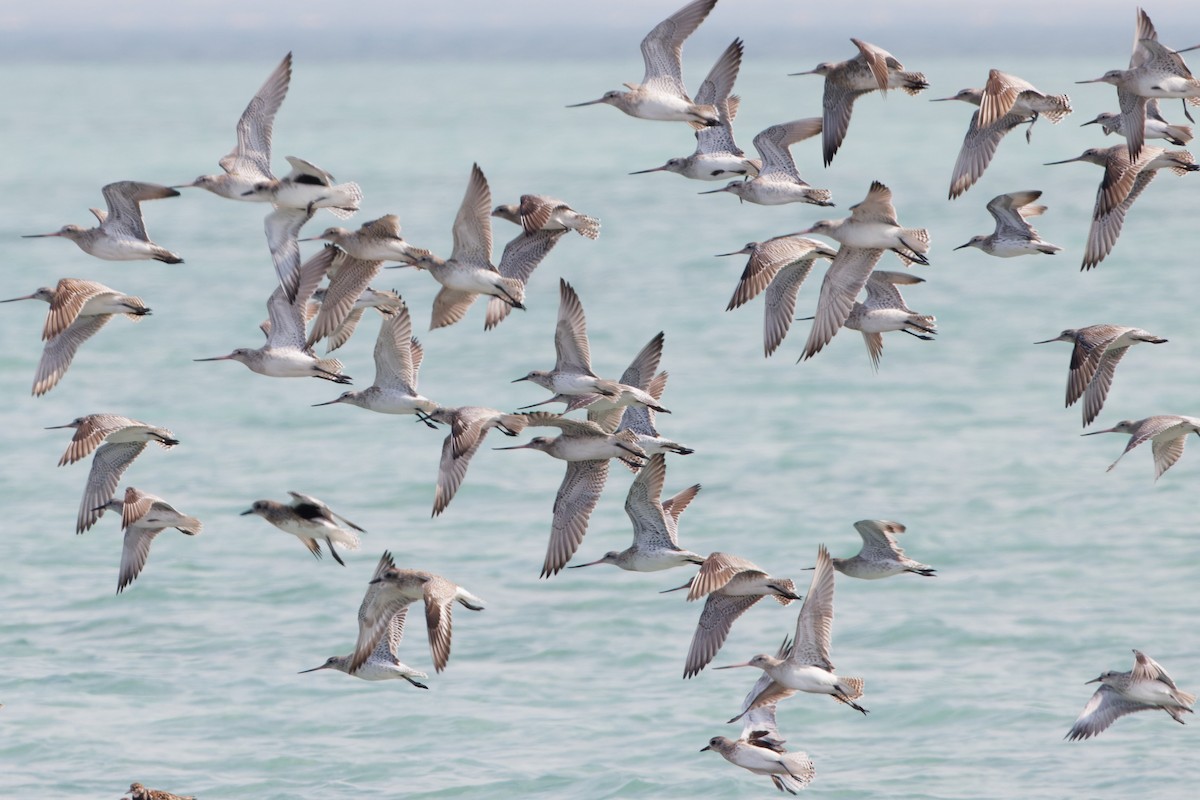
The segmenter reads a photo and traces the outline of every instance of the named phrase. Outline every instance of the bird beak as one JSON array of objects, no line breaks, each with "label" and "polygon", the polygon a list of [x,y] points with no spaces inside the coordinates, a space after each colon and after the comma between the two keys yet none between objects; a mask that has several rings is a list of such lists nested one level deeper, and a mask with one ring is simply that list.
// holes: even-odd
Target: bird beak
[{"label": "bird beak", "polygon": [[21,239],[22,238],[38,238],[55,237],[59,237],[63,235],[61,232],[53,232],[51,233],[40,234],[30,235],[22,235]]},{"label": "bird beak", "polygon": [[1084,685],[1088,685],[1092,683],[1094,683],[1101,682],[1101,678],[1097,678],[1089,681],[1084,683]]},{"label": "bird beak", "polygon": [[604,563],[604,558],[599,559],[599,560],[582,564],[572,565],[568,565],[568,568],[580,568],[599,564]]},{"label": "bird beak", "polygon": [[954,250],[963,249],[971,246],[969,242],[965,244],[954,248],[953,247]]},{"label": "bird beak", "polygon": [[1117,432],[1115,428],[1111,428],[1109,429],[1099,430],[1081,434],[1081,436],[1087,436],[1111,432]]},{"label": "bird beak", "polygon": [[297,239],[297,242],[303,242],[320,240],[323,237],[319,236],[310,237],[302,238]]},{"label": "bird beak", "polygon": [[6,303],[11,302],[30,299],[35,299],[36,295],[32,294],[30,295],[13,298],[1,301],[0,302]]},{"label": "bird beak", "polygon": [[194,361],[199,362],[213,361],[226,360],[232,360],[232,353],[224,356],[207,358],[193,359]]},{"label": "bird beak", "polygon": [[1045,340],[1034,342],[1034,344],[1039,344],[1056,342],[1062,340],[1058,337],[1049,340]]},{"label": "bird beak", "polygon": [[524,376],[513,380],[513,381],[510,382],[513,383],[525,381],[529,380],[528,376]]},{"label": "bird beak", "polygon": [[602,103],[605,102],[604,97],[598,99],[581,103],[568,105],[566,107],[570,108],[575,107],[579,107]]},{"label": "bird beak", "polygon": [[938,98],[934,98],[929,101],[933,102],[942,102],[956,100],[958,96],[950,96],[952,97]]},{"label": "bird beak", "polygon": [[325,406],[342,402],[340,397],[333,400],[316,404],[312,404],[312,407],[316,407]]},{"label": "bird beak", "polygon": [[1080,127],[1099,123],[1100,118],[1099,116],[1094,119],[1087,122],[1081,124]]},{"label": "bird beak", "polygon": [[744,248],[740,250],[727,253],[715,254],[715,257],[723,257],[735,255],[748,254],[752,251],[748,250],[750,249]]},{"label": "bird beak", "polygon": [[507,450],[526,449],[530,447],[530,443],[525,443],[527,444],[516,446],[512,446],[491,448],[494,450]]},{"label": "bird beak", "polygon": [[323,664],[321,666],[307,670],[300,671],[296,674],[302,674],[311,673],[311,672],[329,668],[329,664]]},{"label": "bird beak", "polygon": [[1044,165],[1056,165],[1074,162],[1083,160],[1081,157],[1072,158],[1060,161],[1052,162],[1045,162]]},{"label": "bird beak", "polygon": [[700,192],[697,193],[702,195],[717,193],[728,191],[727,187],[723,187],[718,189]]},{"label": "bird beak", "polygon": [[66,428],[73,427],[72,423],[56,426],[50,426],[43,428],[47,430],[62,429]]},{"label": "bird beak", "polygon": [[1083,84],[1101,82],[1105,82],[1103,78],[1096,78],[1098,79],[1093,79],[1081,81],[1076,81],[1075,84]]},{"label": "bird beak", "polygon": [[718,667],[714,667],[714,669],[724,669],[744,667],[748,667],[752,666],[750,663],[746,662],[745,663],[741,663],[729,665]]},{"label": "bird beak", "polygon": [[629,175],[645,174],[660,171],[665,171],[665,166],[661,166],[656,168],[637,171],[628,173]]},{"label": "bird beak", "polygon": [[702,748],[699,752],[711,751],[710,750],[712,749],[711,746],[706,746]]},{"label": "bird beak", "polygon": [[786,75],[790,76],[799,76],[813,74],[817,74],[815,70],[811,70],[805,71],[794,73],[790,73]]}]

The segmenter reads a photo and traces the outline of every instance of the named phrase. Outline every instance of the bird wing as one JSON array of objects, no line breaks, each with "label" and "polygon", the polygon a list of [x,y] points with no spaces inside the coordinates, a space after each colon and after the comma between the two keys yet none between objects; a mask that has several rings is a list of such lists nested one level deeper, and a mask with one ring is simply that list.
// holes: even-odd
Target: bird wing
[{"label": "bird wing", "polygon": [[525,284],[538,265],[568,230],[541,230],[540,227],[528,233],[519,234],[507,243],[497,268],[502,276],[514,278]]},{"label": "bird wing", "polygon": [[689,678],[699,673],[715,656],[725,641],[734,622],[749,608],[762,599],[762,595],[733,596],[716,593],[708,596],[693,637],[685,663],[684,678]]},{"label": "bird wing", "polygon": [[1178,436],[1167,439],[1158,439],[1152,440],[1152,452],[1155,468],[1155,476],[1156,480],[1182,457],[1187,439],[1187,434],[1191,431],[1183,430]]},{"label": "bird wing", "polygon": [[1107,685],[1102,685],[1093,695],[1065,738],[1072,741],[1090,738],[1104,731],[1119,717],[1139,711],[1153,709],[1154,706],[1129,700]]},{"label": "bird wing", "polygon": [[914,285],[925,282],[924,279],[908,273],[882,270],[876,270],[871,273],[865,285],[867,296],[864,306],[869,309],[894,309],[914,313],[907,306],[899,290],[898,285]]},{"label": "bird wing", "polygon": [[733,112],[729,109],[728,101],[739,71],[743,54],[743,42],[736,38],[724,51],[703,81],[695,96],[695,102],[699,105],[712,105],[718,109],[720,121],[717,125],[705,125],[695,122],[697,144],[696,153],[714,154],[725,153],[739,156],[743,154],[734,141],[732,129]]},{"label": "bird wing", "polygon": [[108,209],[108,215],[99,225],[106,232],[121,233],[145,241],[149,241],[144,225],[139,203],[145,200],[157,199],[178,196],[178,191],[162,185],[132,181],[121,181],[105,185],[102,190]]},{"label": "bird wing", "polygon": [[1076,402],[1084,393],[1093,378],[1107,348],[1128,329],[1121,326],[1103,324],[1092,326],[1077,331],[1070,361],[1066,400],[1068,407]]},{"label": "bird wing", "polygon": [[846,321],[858,296],[883,252],[878,249],[855,248],[842,245],[826,272],[822,285],[815,318],[801,359],[807,359],[817,354],[836,334]]},{"label": "bird wing", "polygon": [[444,439],[440,460],[432,516],[437,516],[447,508],[465,478],[471,459],[480,447],[488,429],[482,425],[483,418],[475,418],[457,435],[453,432]]},{"label": "bird wing", "polygon": [[417,371],[413,356],[413,345],[416,340],[412,336],[412,323],[407,307],[402,304],[397,312],[383,318],[374,349],[375,374],[374,385],[399,390],[409,395],[416,395]]},{"label": "bird wing", "polygon": [[[1107,213],[1092,221],[1085,246],[1083,268],[1088,269],[1096,265],[1110,253],[1120,235],[1127,212],[1137,198],[1154,179],[1157,174],[1157,170],[1143,170],[1136,177],[1129,193],[1122,202]],[[1098,194],[1097,207],[1101,201],[1102,189]]]},{"label": "bird wing", "polygon": [[1021,93],[1028,90],[1037,91],[1033,85],[1018,77],[991,68],[981,99],[979,114],[979,125],[984,126],[991,125],[1009,113]]},{"label": "bird wing", "polygon": [[893,56],[889,52],[862,40],[851,38],[852,43],[859,49],[861,56],[875,79],[877,87],[883,94],[887,92],[891,70],[903,70],[903,65]]},{"label": "bird wing", "polygon": [[799,289],[810,273],[815,263],[815,258],[804,258],[786,265],[777,271],[767,288],[764,309],[764,355],[769,356],[779,347],[789,331],[794,317],[796,303]]},{"label": "bird wing", "polygon": [[267,302],[270,329],[267,334],[267,345],[271,348],[292,348],[306,351],[305,323],[309,301],[318,285],[332,264],[335,257],[340,251],[335,246],[327,246],[302,264],[296,273],[295,292],[290,300],[288,290],[282,285],[275,288]]},{"label": "bird wing", "polygon": [[452,228],[453,240],[452,259],[491,269],[492,231],[490,217],[492,198],[488,182],[478,164],[473,164],[467,188]]},{"label": "bird wing", "polygon": [[127,529],[134,525],[148,513],[155,502],[162,502],[160,498],[153,495],[141,492],[133,487],[128,487],[122,502],[122,514],[121,523],[122,529]]},{"label": "bird wing", "polygon": [[641,47],[645,68],[642,84],[656,90],[670,92],[683,97],[688,97],[681,73],[682,44],[704,20],[715,5],[717,0],[694,0],[654,27],[641,42]]},{"label": "bird wing", "polygon": [[450,325],[458,322],[463,318],[478,295],[477,293],[452,289],[444,286],[435,297],[432,312],[430,330]]},{"label": "bird wing", "polygon": [[633,386],[646,391],[650,383],[658,372],[665,338],[665,333],[660,331],[641,349],[622,374],[620,380],[622,384]]},{"label": "bird wing", "polygon": [[870,91],[854,89],[839,81],[825,79],[822,102],[823,113],[822,122],[822,145],[824,162],[826,166],[830,164],[843,141],[848,131],[854,103],[856,99]]},{"label": "bird wing", "polygon": [[987,209],[996,221],[995,235],[999,236],[1003,233],[1014,238],[1029,238],[1033,233],[1032,227],[1025,219],[1024,208],[1041,196],[1042,191],[1023,191],[999,195],[987,203]]},{"label": "bird wing", "polygon": [[394,614],[385,630],[385,635],[381,636],[368,660],[390,662],[398,660],[398,648],[403,638],[405,624],[408,607],[404,607]]},{"label": "bird wing", "polygon": [[[1091,423],[1101,411],[1114,376],[1116,367],[1130,347],[1126,346],[1105,350],[1099,359],[1093,375],[1087,385],[1084,395],[1083,412],[1083,422],[1085,426]],[[1182,452],[1183,438],[1179,440],[1179,448]],[[1178,454],[1171,462],[1178,459]]]},{"label": "bird wing", "polygon": [[606,480],[609,464],[608,459],[567,462],[567,469],[554,503],[551,535],[541,575],[546,578],[560,571],[571,558],[581,543],[587,530],[588,520],[598,501]]},{"label": "bird wing", "polygon": [[770,126],[754,137],[753,143],[763,161],[763,165],[759,173],[760,177],[784,176],[802,185],[808,185],[801,178],[788,148],[793,144],[816,135],[822,131],[822,120],[818,118],[806,118]]},{"label": "bird wing", "polygon": [[722,552],[713,552],[703,562],[698,573],[691,582],[687,599],[693,601],[703,596],[712,594],[726,586],[733,577],[744,572],[752,572],[767,576],[759,567],[745,558]]},{"label": "bird wing", "polygon": [[220,160],[219,164],[227,173],[241,175],[253,181],[273,179],[270,165],[273,120],[288,91],[291,76],[292,56],[290,51],[266,80],[244,110],[236,125],[237,143],[234,149]]},{"label": "bird wing", "polygon": [[123,474],[135,458],[145,449],[147,442],[125,442],[121,443],[107,443],[98,448],[94,456],[77,517],[76,533],[82,533],[87,530],[98,520],[102,513],[100,509],[112,499]]},{"label": "bird wing", "polygon": [[893,202],[893,196],[891,190],[879,181],[873,181],[864,200],[851,207],[851,220],[857,222],[866,222],[881,223],[899,227]]},{"label": "bird wing", "polygon": [[696,496],[702,488],[701,484],[694,484],[661,503],[665,514],[665,521],[670,542],[673,547],[678,547],[678,527],[679,519],[690,503]]},{"label": "bird wing", "polygon": [[818,551],[817,561],[811,583],[798,616],[794,642],[789,660],[802,665],[817,665],[831,672],[834,668],[829,658],[831,633],[833,617],[834,579],[835,572],[827,550],[822,544]]},{"label": "bird wing", "polygon": [[136,579],[144,567],[148,557],[151,545],[155,537],[165,529],[157,528],[128,527],[124,534],[117,593],[119,593]]},{"label": "bird wing", "polygon": [[1131,677],[1134,682],[1152,681],[1157,680],[1163,682],[1172,689],[1177,689],[1176,685],[1165,670],[1154,660],[1140,651],[1134,649],[1135,657],[1135,664],[1131,672]]},{"label": "bird wing", "polygon": [[[323,186],[332,186],[336,180],[330,173],[310,162],[294,156],[284,156],[292,168],[284,179]],[[306,179],[301,181],[298,179]]]},{"label": "bird wing", "polygon": [[341,250],[334,258],[328,271],[332,276],[317,316],[313,323],[305,344],[309,348],[318,341],[335,333],[353,309],[359,298],[382,267],[383,262],[359,260]]},{"label": "bird wing", "polygon": [[458,586],[441,576],[434,575],[424,584],[424,598],[428,638],[433,661],[437,672],[443,671],[450,657],[452,633],[452,610]]},{"label": "bird wing", "polygon": [[906,527],[900,523],[883,520],[863,520],[853,523],[863,541],[862,554],[874,553],[880,556],[901,558],[905,555],[901,547],[897,544],[895,536],[905,531]]},{"label": "bird wing", "polygon": [[949,193],[949,199],[955,199],[976,183],[986,170],[995,153],[999,143],[1007,133],[1028,119],[1021,115],[1009,113],[987,126],[979,124],[979,111],[974,111],[953,169]]},{"label": "bird wing", "polygon": [[575,290],[565,280],[560,278],[560,303],[555,334],[556,359],[555,370],[563,370],[591,375],[590,352],[586,327],[586,318],[583,307]]},{"label": "bird wing", "polygon": [[73,323],[89,300],[103,293],[120,294],[98,282],[72,278],[63,278],[58,281],[52,297],[42,334],[42,340],[49,340],[63,331]]},{"label": "bird wing", "polygon": [[264,228],[267,241],[280,285],[284,287],[288,297],[294,299],[300,279],[300,250],[297,237],[300,230],[312,216],[316,209],[304,209],[277,207],[264,218]]},{"label": "bird wing", "polygon": [[112,318],[111,314],[79,317],[66,328],[46,342],[35,375],[32,391],[34,396],[41,396],[54,387],[67,371],[78,349],[83,343],[97,332]]},{"label": "bird wing", "polygon": [[657,549],[676,545],[670,532],[661,498],[666,471],[665,458],[662,454],[654,454],[639,471],[629,490],[624,508],[634,528],[634,544],[640,547]]},{"label": "bird wing", "polygon": [[[1142,149],[1140,154],[1134,160],[1126,157],[1125,147],[1120,146],[1110,149],[1110,155],[1106,161],[1104,176],[1098,190],[1096,202],[1092,216],[1093,220],[1098,220],[1123,203],[1130,194],[1139,175],[1149,163],[1164,152],[1164,148],[1148,147]],[[1138,123],[1144,129],[1144,122]]]}]

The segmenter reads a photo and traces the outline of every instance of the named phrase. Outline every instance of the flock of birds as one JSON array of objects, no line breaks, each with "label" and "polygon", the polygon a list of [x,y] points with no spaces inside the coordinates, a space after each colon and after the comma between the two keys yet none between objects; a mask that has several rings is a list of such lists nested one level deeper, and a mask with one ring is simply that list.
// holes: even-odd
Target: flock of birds
[{"label": "flock of birds", "polygon": [[[658,432],[668,374],[660,368],[665,334],[654,335],[618,380],[599,377],[592,368],[583,302],[570,284],[561,279],[554,368],[517,377],[548,390],[553,396],[511,413],[481,406],[444,407],[417,392],[423,350],[403,299],[369,285],[387,262],[428,272],[442,285],[431,310],[431,330],[460,322],[479,296],[486,296],[485,331],[523,307],[525,286],[542,260],[570,232],[597,239],[601,223],[552,197],[526,193],[518,203],[494,206],[485,173],[474,164],[453,225],[453,250],[445,259],[404,240],[396,215],[302,239],[299,232],[320,208],[344,218],[356,212],[363,192],[304,160],[288,156],[291,171],[277,178],[271,168],[272,124],[290,85],[292,59],[289,53],[257,92],[237,123],[237,146],[219,162],[223,171],[175,187],[125,180],[102,187],[107,210],[92,209],[98,227],[67,226],[41,236],[66,238],[97,259],[181,262],[180,256],[149,239],[139,205],[197,187],[229,199],[272,204],[263,226],[279,284],[268,298],[264,345],[198,361],[232,360],[270,377],[311,377],[348,385],[341,362],[327,353],[347,343],[368,308],[379,311],[374,382],[318,405],[347,404],[383,414],[413,415],[430,427],[446,425],[431,514],[443,513],[465,481],[470,461],[491,429],[513,438],[534,427],[556,428],[558,435],[499,449],[534,449],[566,462],[541,575],[604,563],[640,573],[697,565],[698,573],[681,587],[689,601],[705,600],[684,666],[683,678],[695,676],[715,658],[737,618],[764,597],[801,605],[794,633],[776,651],[719,668],[752,667],[763,672],[730,722],[742,722],[739,738],[713,737],[705,748],[795,794],[814,778],[814,765],[803,752],[789,752],[776,722],[776,705],[798,692],[824,694],[863,714],[864,680],[835,673],[830,657],[835,572],[860,580],[936,572],[907,556],[897,542],[905,525],[880,519],[854,523],[863,544],[854,558],[835,558],[821,545],[806,595],[793,582],[730,553],[696,554],[679,545],[679,518],[701,488],[697,484],[663,500],[667,456],[694,452]],[[698,180],[729,180],[718,190],[750,203],[833,205],[831,194],[802,180],[788,148],[819,134],[827,167],[848,134],[854,101],[864,94],[898,88],[914,96],[929,87],[925,77],[875,45],[854,38],[855,56],[808,71],[825,79],[822,116],[772,125],[753,138],[759,158],[749,158],[735,143],[732,126],[740,101],[732,92],[744,52],[740,39],[728,45],[692,100],[682,81],[681,47],[718,1],[694,0],[653,28],[642,42],[644,80],[580,105],[607,104],[640,119],[686,122],[695,130],[696,152],[641,173],[665,171]],[[818,260],[829,261],[802,360],[816,356],[843,327],[862,332],[872,365],[878,368],[886,332],[900,331],[927,341],[937,334],[936,319],[909,309],[899,289],[923,282],[908,272],[875,269],[886,250],[906,265],[929,263],[930,231],[900,225],[890,189],[876,180],[846,218],[819,221],[796,233],[749,244],[732,254],[750,256],[728,308],[738,308],[765,291],[764,353],[779,349],[793,321],[798,291]],[[1158,99],[1177,98],[1200,105],[1200,86],[1178,53],[1162,45],[1148,16],[1139,9],[1131,65],[1095,80],[1117,86],[1120,111],[1090,121],[1127,142],[1107,149],[1091,148],[1075,159],[1104,167],[1082,265],[1092,269],[1111,252],[1132,204],[1163,167],[1181,174],[1199,169],[1188,152],[1147,146],[1147,138],[1185,145],[1193,131],[1163,119]],[[62,426],[75,432],[59,466],[92,457],[75,529],[83,534],[107,511],[119,513],[125,537],[116,591],[126,590],[144,569],[154,537],[170,528],[195,536],[203,524],[161,498],[129,485],[119,492],[122,476],[151,441],[168,449],[180,443],[167,428],[112,414],[88,414]],[[402,679],[423,690],[428,675],[398,660],[408,607],[422,601],[433,665],[440,673],[449,663],[453,607],[482,611],[484,601],[440,574],[397,566],[387,551],[379,561],[359,608],[355,649],[309,671],[335,669],[365,680]],[[1066,94],[1045,94],[1020,78],[992,69],[983,89],[964,89],[949,99],[976,104],[951,179],[949,198],[959,198],[980,178],[1006,133],[1045,117],[1056,124],[1073,110]],[[65,278],[24,297],[49,303],[33,394],[42,395],[59,384],[80,347],[117,314],[137,320],[151,312],[141,300],[88,279]],[[1100,686],[1066,736],[1072,740],[1096,736],[1125,713],[1160,708],[1180,723],[1195,703],[1153,659],[1136,650],[1132,671],[1102,673]],[[1066,330],[1052,340],[1073,344],[1065,405],[1082,401],[1084,427],[1097,419],[1119,362],[1132,345],[1167,341],[1139,328],[1102,324]],[[292,491],[290,503],[260,498],[245,511],[300,539],[314,556],[359,548],[362,529],[315,497]],[[1054,255],[1063,249],[1043,240],[1028,220],[1044,212],[1037,190],[999,194],[986,204],[996,229],[962,244],[993,256]],[[637,474],[624,505],[635,534],[630,547],[572,566],[614,458]],[[1100,430],[1131,435],[1125,452],[1150,440],[1157,478],[1181,457],[1188,434],[1200,432],[1200,418],[1158,415]],[[493,266],[493,216],[520,226]],[[176,796],[132,784],[132,800]],[[325,241],[316,255],[302,260],[300,241]],[[549,403],[564,403],[562,414],[527,409]],[[324,339],[325,358],[312,349]]]}]

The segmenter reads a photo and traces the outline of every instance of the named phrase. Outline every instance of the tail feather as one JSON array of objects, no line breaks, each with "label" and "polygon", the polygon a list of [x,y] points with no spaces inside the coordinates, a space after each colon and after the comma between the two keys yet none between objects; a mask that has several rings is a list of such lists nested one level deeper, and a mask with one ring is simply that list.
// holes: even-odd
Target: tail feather
[{"label": "tail feather", "polygon": [[339,195],[340,206],[328,208],[338,218],[344,219],[353,215],[359,208],[360,203],[363,198],[363,194],[358,184],[352,182],[331,187],[331,192]]},{"label": "tail feather", "polygon": [[1193,137],[1193,130],[1190,126],[1182,125],[1167,125],[1165,131],[1168,136],[1175,141],[1171,142],[1179,146],[1186,145]]},{"label": "tail feather", "polygon": [[592,240],[598,239],[600,232],[600,222],[597,218],[581,214],[577,214],[574,229],[581,235]]},{"label": "tail feather", "polygon": [[188,535],[196,535],[202,532],[202,522],[195,517],[185,516],[174,526],[180,531]]},{"label": "tail feather", "polygon": [[863,694],[864,680],[856,677],[852,677],[838,676],[838,686],[843,692],[841,698],[852,700],[860,698]]},{"label": "tail feather", "polygon": [[1196,695],[1177,689],[1176,691],[1176,695],[1181,703],[1189,707],[1188,709],[1190,712],[1191,708],[1196,702]]},{"label": "tail feather", "polygon": [[524,415],[502,414],[499,419],[499,425],[513,435],[518,435],[524,430],[528,423],[528,417]]},{"label": "tail feather", "polygon": [[914,96],[918,94],[929,86],[928,82],[923,73],[917,72],[903,72],[898,74],[903,81],[900,87],[907,93]]},{"label": "tail feather", "polygon": [[1039,112],[1039,115],[1049,120],[1052,124],[1056,124],[1072,111],[1069,96],[1065,94],[1060,95],[1046,97],[1048,101],[1058,106],[1052,110]]},{"label": "tail feather", "polygon": [[814,205],[832,206],[831,197],[831,191],[827,189],[823,189],[807,188],[806,195],[804,201]]}]

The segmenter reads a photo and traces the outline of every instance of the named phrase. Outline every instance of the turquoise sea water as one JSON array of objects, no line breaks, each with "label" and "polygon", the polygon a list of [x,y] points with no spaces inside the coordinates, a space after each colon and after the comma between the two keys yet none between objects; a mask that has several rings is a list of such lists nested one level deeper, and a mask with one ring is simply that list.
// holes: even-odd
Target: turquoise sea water
[{"label": "turquoise sea water", "polygon": [[[924,95],[862,98],[841,153],[823,170],[816,139],[793,148],[803,176],[833,193],[837,208],[751,206],[670,174],[627,176],[693,149],[686,126],[635,121],[610,108],[563,109],[641,75],[637,57],[590,63],[327,63],[298,54],[290,93],[275,123],[275,165],[295,153],[363,186],[361,221],[397,212],[411,241],[443,254],[472,161],[482,165],[497,203],[531,192],[556,195],[604,221],[598,242],[566,237],[532,277],[524,311],[485,335],[481,300],[462,324],[425,334],[421,392],[445,405],[523,406],[545,394],[512,378],[552,365],[559,275],[574,284],[585,304],[596,371],[615,377],[652,334],[666,331],[663,433],[697,451],[668,461],[667,493],[703,483],[680,528],[684,547],[736,552],[805,587],[818,543],[843,556],[858,550],[854,520],[889,517],[909,526],[902,544],[939,577],[838,582],[832,656],[840,672],[865,677],[867,718],[822,697],[791,698],[778,711],[783,735],[815,760],[814,797],[1186,797],[1194,787],[1196,726],[1178,727],[1160,712],[1134,715],[1088,743],[1061,741],[1105,669],[1129,669],[1134,646],[1160,660],[1186,690],[1200,686],[1195,499],[1200,463],[1195,447],[1156,484],[1147,446],[1105,474],[1127,437],[1080,438],[1079,410],[1061,408],[1069,347],[1031,344],[1068,328],[1108,321],[1147,328],[1171,343],[1137,349],[1123,362],[1098,427],[1161,413],[1196,414],[1200,330],[1191,296],[1199,177],[1162,174],[1131,211],[1116,251],[1092,273],[1077,270],[1101,171],[1089,165],[1040,166],[1116,140],[1078,124],[1116,105],[1110,87],[1073,87],[1112,63],[1028,58],[1004,67],[1048,91],[1072,91],[1076,114],[1008,137],[983,180],[955,203],[944,196],[971,108],[925,101],[983,82],[990,61],[904,58],[934,84]],[[178,184],[210,171],[232,144],[235,118],[282,52],[233,63],[5,64],[0,212],[1,295],[17,297],[65,276],[90,278],[143,298],[155,313],[138,324],[116,319],[83,347],[62,383],[42,399],[29,396],[45,308],[31,303],[0,306],[5,576],[0,581],[0,796],[115,797],[133,780],[206,798],[440,797],[655,798],[773,796],[770,783],[698,750],[733,716],[756,674],[705,671],[686,683],[679,675],[700,607],[659,591],[686,581],[685,570],[640,576],[601,566],[538,580],[563,464],[536,453],[482,450],[445,515],[429,519],[442,436],[411,421],[341,406],[309,408],[341,391],[325,381],[265,379],[234,363],[192,363],[261,341],[257,328],[275,279],[260,227],[265,208],[195,192],[144,206],[150,236],[184,256],[186,264],[98,262],[64,241],[17,238],[87,221],[102,184],[128,178]],[[932,229],[931,266],[912,268],[929,282],[906,291],[910,306],[938,317],[938,342],[888,334],[881,371],[873,375],[858,334],[844,330],[818,358],[796,365],[808,325],[800,321],[772,360],[761,357],[762,300],[724,312],[745,260],[711,256],[844,214],[876,178],[893,188],[901,222]],[[381,551],[464,584],[489,603],[480,615],[458,609],[451,664],[422,692],[399,680],[375,685],[335,673],[296,674],[352,647],[365,584]],[[148,448],[122,482],[160,495],[206,523],[200,537],[159,536],[144,574],[114,598],[121,535],[111,514],[83,537],[71,532],[88,465],[54,466],[70,432],[41,430],[92,412],[115,412],[172,428],[182,443],[171,451]],[[241,510],[291,489],[314,494],[370,531],[344,567],[311,559],[295,541]],[[820,80],[784,77],[830,55],[759,61],[750,50],[738,84],[740,144],[771,123],[819,114]],[[1036,225],[1064,253],[1005,261],[953,247],[993,227],[983,204],[999,192],[1039,188],[1049,209]],[[796,609],[763,602],[739,620],[715,665],[771,649],[795,625]],[[628,545],[627,472],[615,466],[576,561]],[[423,332],[437,285],[427,275],[391,270],[373,284],[401,291]],[[339,355],[360,387],[371,381],[374,315]],[[433,672],[417,616],[400,650],[406,663]],[[802,288],[797,315],[812,313],[820,274]],[[517,231],[497,220],[497,248]],[[305,233],[337,222],[322,211]]]}]

